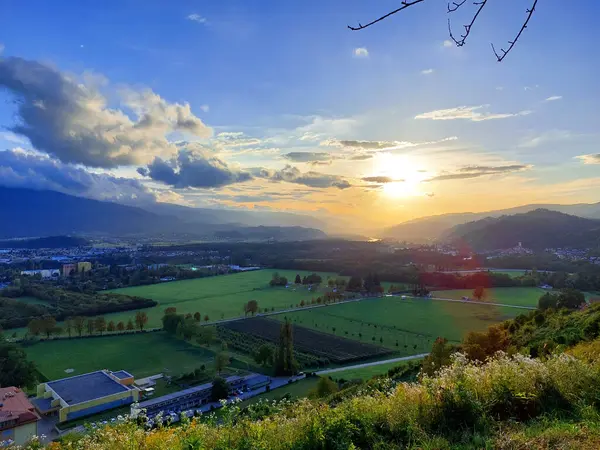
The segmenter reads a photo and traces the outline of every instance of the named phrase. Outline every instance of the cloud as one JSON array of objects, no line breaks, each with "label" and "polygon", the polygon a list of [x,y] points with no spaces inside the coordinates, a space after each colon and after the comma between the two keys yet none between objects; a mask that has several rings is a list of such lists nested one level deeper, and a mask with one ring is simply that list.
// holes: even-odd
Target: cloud
[{"label": "cloud", "polygon": [[167,141],[166,134],[175,131],[182,131],[201,137],[211,136],[211,129],[192,113],[189,104],[169,103],[150,90],[136,91],[126,88],[115,92],[125,110],[111,108],[99,89],[108,87],[108,81],[101,76],[86,74],[81,82],[39,62],[12,57],[0,59],[0,87],[6,88],[16,99],[18,123],[8,129],[15,134],[26,137],[36,149],[54,156],[66,163],[79,163],[91,167],[112,168],[124,165],[136,165],[149,163],[155,156],[169,157],[177,153],[177,148]]},{"label": "cloud", "polygon": [[562,130],[550,130],[542,133],[534,137],[528,138],[523,140],[519,143],[519,147],[524,148],[533,148],[546,143],[570,139],[576,137],[570,131]]},{"label": "cloud", "polygon": [[157,157],[146,167],[138,167],[138,173],[143,176],[147,176],[156,181],[178,188],[194,187],[199,188],[214,188],[250,180],[252,176],[247,172],[229,166],[222,160],[205,152],[184,148],[179,150],[178,157],[167,160]]},{"label": "cloud", "polygon": [[305,163],[326,162],[331,161],[332,157],[329,153],[321,152],[291,152],[282,156],[285,158],[295,162]]},{"label": "cloud", "polygon": [[290,165],[286,165],[282,170],[276,170],[261,168],[255,169],[251,172],[257,177],[267,179],[271,181],[278,181],[299,184],[316,188],[324,188],[335,187],[341,189],[345,189],[351,187],[350,183],[342,177],[335,175],[324,174],[312,171],[302,173],[299,169]]},{"label": "cloud", "polygon": [[240,147],[255,146],[261,144],[262,140],[258,138],[252,137],[246,135],[242,132],[221,132],[215,137],[215,141],[220,144],[227,147]]},{"label": "cloud", "polygon": [[450,48],[454,46],[453,42],[449,40],[444,40],[442,44],[443,47],[446,48]]},{"label": "cloud", "polygon": [[363,181],[370,183],[384,184],[394,182],[403,181],[401,180],[397,180],[390,177],[384,176],[372,176],[368,177],[363,177],[362,180]]},{"label": "cloud", "polygon": [[429,68],[431,69],[426,69],[421,71],[421,74],[426,75],[432,74],[434,71],[434,69]]},{"label": "cloud", "polygon": [[488,120],[501,119],[519,116],[525,116],[530,114],[533,112],[527,110],[514,113],[492,113],[478,110],[485,109],[489,105],[482,105],[478,106],[463,106],[452,108],[432,111],[420,114],[414,117],[417,119],[444,120],[452,120],[463,119],[470,120],[475,122]]},{"label": "cloud", "polygon": [[381,150],[395,150],[415,147],[418,146],[436,144],[449,141],[453,141],[459,139],[455,136],[452,136],[435,141],[412,142],[408,141],[379,141],[357,140],[334,140],[336,139],[322,141],[319,145],[326,147],[341,147],[343,148],[364,150],[374,152]]},{"label": "cloud", "polygon": [[356,161],[361,161],[368,160],[373,158],[373,155],[371,154],[359,154],[352,156],[348,159]]},{"label": "cloud", "polygon": [[580,155],[576,157],[577,159],[581,160],[584,164],[588,165],[595,164],[600,164],[600,154],[589,154],[585,155]]},{"label": "cloud", "polygon": [[367,58],[369,55],[367,48],[363,47],[358,47],[353,50],[353,56],[357,58]]},{"label": "cloud", "polygon": [[441,174],[425,180],[429,182],[436,181],[440,181],[455,180],[475,178],[488,175],[504,174],[526,170],[532,167],[531,165],[514,164],[513,165],[499,166],[469,166],[461,168],[454,172],[442,172]]},{"label": "cloud", "polygon": [[154,203],[158,194],[150,190],[137,179],[116,177],[108,174],[100,173],[93,173],[79,166],[63,163],[56,158],[29,152],[19,149],[0,151],[0,184],[9,187],[21,187],[42,190],[53,190],[72,195],[83,196],[100,200],[108,200],[123,203]]},{"label": "cloud", "polygon": [[188,21],[189,20],[200,24],[205,24],[207,23],[207,19],[196,13],[194,13],[187,16]]},{"label": "cloud", "polygon": [[561,100],[564,97],[560,96],[551,96],[545,99],[546,102]]},{"label": "cloud", "polygon": [[210,108],[208,104],[201,104],[199,108],[204,112],[209,112]]},{"label": "cloud", "polygon": [[27,144],[29,141],[25,138],[19,136],[11,132],[0,132],[0,139],[17,144]]}]

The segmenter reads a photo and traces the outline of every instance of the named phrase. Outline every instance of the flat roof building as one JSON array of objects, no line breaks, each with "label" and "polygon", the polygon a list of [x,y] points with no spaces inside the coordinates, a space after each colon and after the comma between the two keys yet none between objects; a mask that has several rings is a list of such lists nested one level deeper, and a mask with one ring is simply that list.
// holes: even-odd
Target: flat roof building
[{"label": "flat roof building", "polygon": [[35,410],[35,408],[29,400],[24,392],[18,388],[14,387],[0,388],[0,447],[11,444],[20,445],[24,444],[37,434],[37,424],[39,417]]},{"label": "flat roof building", "polygon": [[133,386],[134,380],[132,375],[125,371],[112,372],[107,370],[98,371],[44,383],[37,386],[37,396],[33,401],[38,411],[43,415],[58,414],[59,422],[63,422],[94,414],[138,401],[139,397],[139,389]]}]

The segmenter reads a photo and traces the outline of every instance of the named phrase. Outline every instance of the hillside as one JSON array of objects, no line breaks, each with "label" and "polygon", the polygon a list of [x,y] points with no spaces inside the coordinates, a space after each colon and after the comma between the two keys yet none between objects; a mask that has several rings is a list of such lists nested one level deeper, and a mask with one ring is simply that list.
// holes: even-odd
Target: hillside
[{"label": "hillside", "polygon": [[[92,235],[96,234],[121,236],[132,235],[185,234],[191,238],[247,240],[299,240],[323,238],[327,236],[319,229],[296,226],[289,227],[281,226],[248,226],[243,224],[229,223],[227,213],[215,210],[215,214],[210,214],[210,210],[196,210],[175,205],[156,206],[156,210],[163,213],[152,212],[136,207],[72,196],[57,192],[14,188],[0,187],[0,217],[10,219],[0,221],[0,239],[63,235]],[[243,218],[243,214],[237,216],[233,210],[230,218]],[[260,215],[253,219],[259,221]],[[203,223],[202,217],[207,218]]]},{"label": "hillside", "polygon": [[84,238],[71,236],[49,236],[49,237],[29,239],[17,239],[0,241],[0,248],[9,249],[7,248],[16,249],[30,249],[53,248],[70,248],[82,246],[87,246],[91,243]]},{"label": "hillside", "polygon": [[491,217],[455,226],[443,238],[446,242],[465,244],[477,251],[504,249],[514,247],[521,241],[523,247],[539,250],[551,247],[596,248],[600,243],[600,221],[596,220],[583,218],[544,209],[540,209],[529,212],[496,218]]},{"label": "hillside", "polygon": [[496,210],[480,213],[473,213],[469,212],[422,217],[393,226],[383,230],[383,237],[391,238],[413,242],[423,242],[436,240],[448,233],[450,229],[458,225],[480,220],[489,217],[495,218],[507,215],[521,214],[540,209],[544,209],[591,219],[600,219],[600,203],[592,204],[577,204],[569,205],[547,204],[533,204],[500,210]]}]

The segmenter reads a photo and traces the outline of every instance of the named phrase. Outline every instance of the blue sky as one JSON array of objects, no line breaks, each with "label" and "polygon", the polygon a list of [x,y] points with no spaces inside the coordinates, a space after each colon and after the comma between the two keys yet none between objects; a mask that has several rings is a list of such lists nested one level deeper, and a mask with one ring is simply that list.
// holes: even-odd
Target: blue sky
[{"label": "blue sky", "polygon": [[[389,224],[423,215],[471,210],[482,211],[534,202],[574,203],[598,201],[599,167],[600,85],[597,80],[599,30],[592,22],[600,11],[600,3],[582,0],[570,7],[558,0],[539,0],[535,14],[516,47],[500,65],[491,51],[490,41],[501,47],[516,34],[532,1],[488,2],[464,47],[457,48],[448,41],[446,4],[440,1],[426,0],[366,30],[351,32],[345,26],[367,21],[397,7],[399,1],[240,1],[232,0],[61,2],[4,0],[0,5],[0,99],[0,142],[0,172],[5,184],[57,189],[74,194],[134,203],[159,200],[201,206],[301,211],[350,219],[360,218],[366,205],[376,206],[382,214],[373,223]],[[53,75],[65,81],[64,96],[45,115],[33,113],[51,98]],[[475,7],[468,3],[452,16],[455,31],[468,21]],[[34,93],[14,86],[39,76],[39,90]],[[143,137],[138,122],[144,113],[154,121]],[[31,101],[29,120],[12,100]],[[115,140],[134,147],[111,148]],[[119,122],[120,134],[106,124]],[[102,142],[89,141],[102,133]],[[49,70],[33,70],[38,63]]]}]

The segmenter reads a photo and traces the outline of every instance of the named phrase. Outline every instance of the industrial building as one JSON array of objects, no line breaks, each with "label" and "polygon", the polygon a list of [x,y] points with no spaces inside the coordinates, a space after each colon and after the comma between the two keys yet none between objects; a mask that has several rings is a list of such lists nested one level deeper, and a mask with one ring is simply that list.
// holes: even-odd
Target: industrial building
[{"label": "industrial building", "polygon": [[0,447],[7,445],[23,445],[33,437],[37,435],[37,423],[39,419],[34,407],[23,391],[15,387],[0,388]]},{"label": "industrial building", "polygon": [[84,273],[92,270],[92,266],[91,262],[78,262],[77,265],[77,272],[80,273]]},{"label": "industrial building", "polygon": [[42,279],[52,278],[56,278],[60,276],[60,271],[57,269],[42,269],[40,270],[26,270],[20,271],[21,275],[27,276],[31,276],[40,275]]},{"label": "industrial building", "polygon": [[124,370],[112,372],[107,370],[98,371],[44,383],[37,386],[37,397],[32,401],[40,414],[47,415],[58,414],[58,422],[64,422],[133,403],[138,401],[140,392],[138,388],[134,386],[134,377]]},{"label": "industrial building", "polygon": [[71,275],[77,273],[77,265],[75,264],[69,263],[71,264],[63,264],[62,269],[62,275],[66,277]]},{"label": "industrial building", "polygon": [[[145,410],[147,416],[152,417],[162,411],[174,410],[183,411],[199,407],[208,403],[211,401],[212,386],[211,382],[153,399],[148,400],[132,406],[132,416],[137,416],[141,410]],[[260,388],[269,384],[271,380],[268,376],[257,374],[251,374],[243,377],[237,376],[231,376],[225,379],[231,390],[243,389],[244,390],[250,389],[251,390]]]}]

